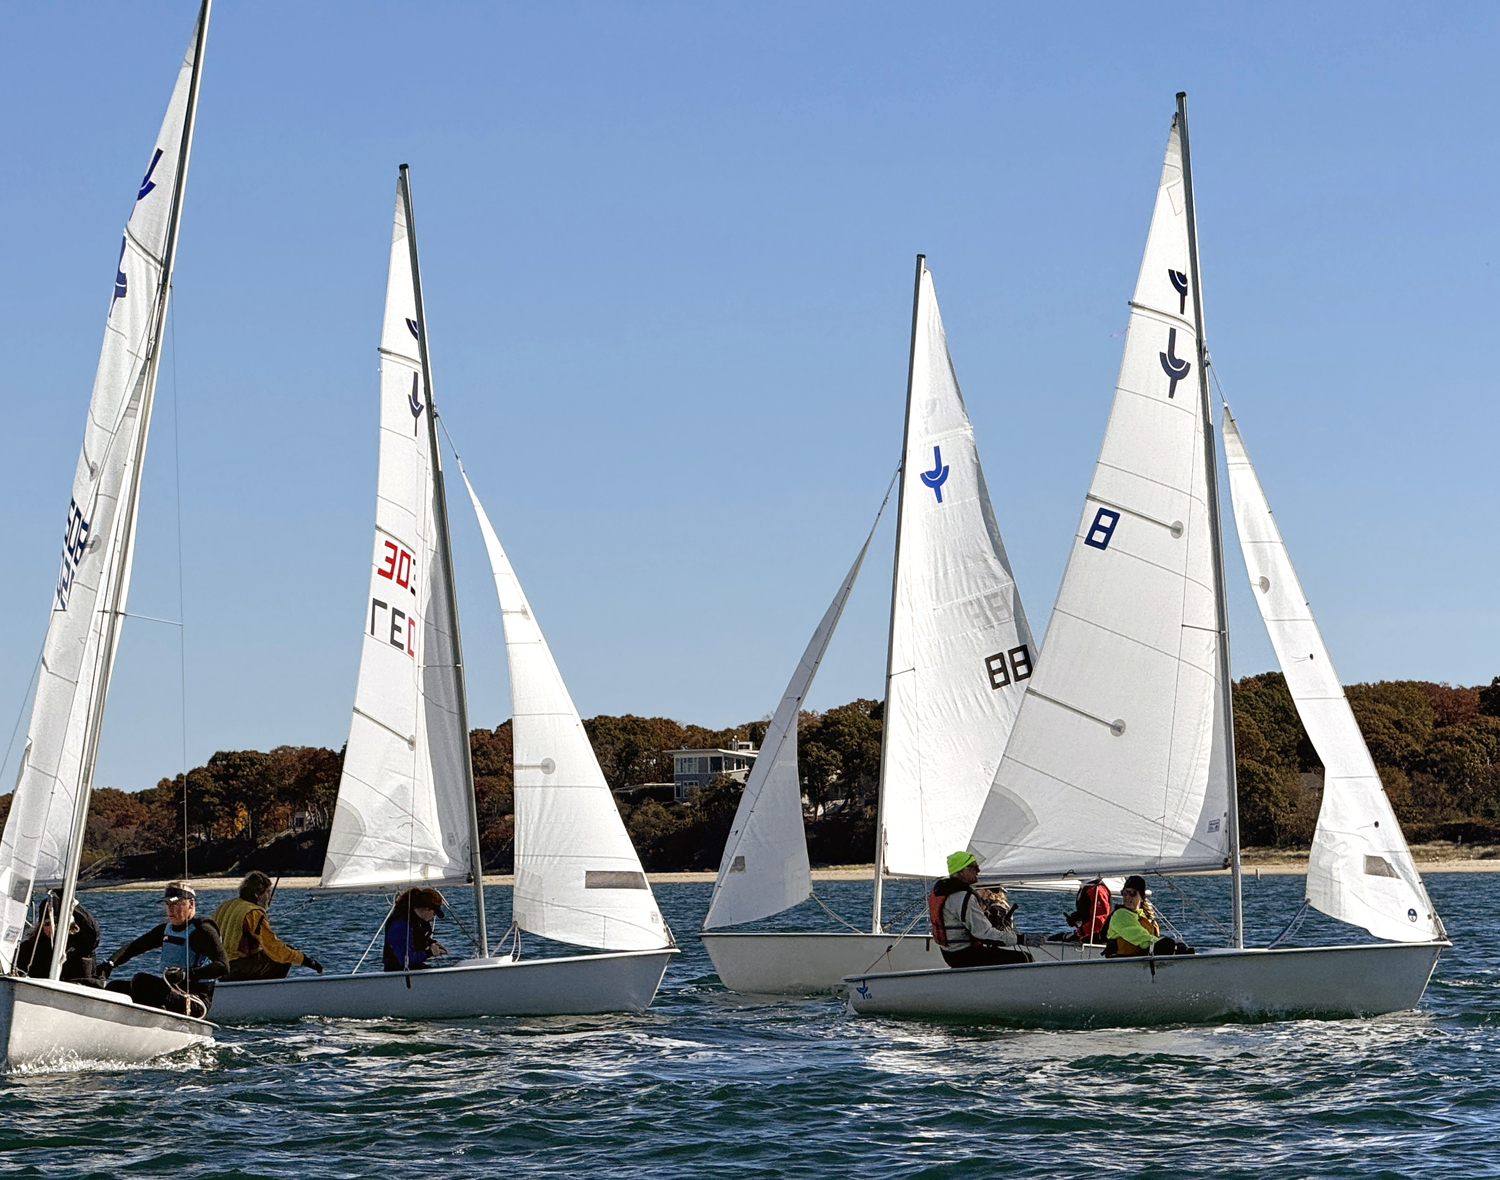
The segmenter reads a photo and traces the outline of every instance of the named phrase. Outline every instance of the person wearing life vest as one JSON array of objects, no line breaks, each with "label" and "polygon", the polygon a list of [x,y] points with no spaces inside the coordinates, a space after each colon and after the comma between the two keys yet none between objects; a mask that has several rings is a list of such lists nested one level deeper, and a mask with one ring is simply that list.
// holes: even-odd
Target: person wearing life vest
[{"label": "person wearing life vest", "polygon": [[1018,938],[1012,925],[997,926],[991,921],[973,887],[979,876],[978,862],[972,853],[961,851],[948,855],[947,866],[950,875],[936,882],[928,897],[929,915],[933,937],[949,967],[966,967],[1031,962],[1030,953],[1016,949]]},{"label": "person wearing life vest", "polygon": [[273,890],[271,880],[264,872],[251,871],[240,884],[237,897],[224,902],[213,912],[212,921],[218,926],[229,960],[229,972],[225,981],[285,978],[292,966],[301,965],[321,974],[323,967],[317,959],[282,942],[272,930],[267,912]]},{"label": "person wearing life vest", "polygon": [[1088,943],[1102,943],[1112,910],[1112,902],[1109,889],[1100,878],[1080,886],[1076,895],[1074,911],[1063,916],[1072,929],[1068,934],[1060,936],[1060,940]]},{"label": "person wearing life vest", "polygon": [[1145,879],[1137,874],[1127,878],[1121,891],[1121,905],[1111,914],[1106,932],[1104,956],[1109,957],[1126,957],[1144,955],[1178,955],[1195,953],[1193,949],[1169,936],[1161,936],[1158,922],[1147,898]]},{"label": "person wearing life vest", "polygon": [[[61,980],[102,987],[104,982],[96,977],[97,967],[94,956],[101,939],[96,917],[75,901],[65,947],[65,956],[60,975]],[[43,902],[36,923],[19,946],[15,958],[15,969],[21,974],[44,978],[49,974],[54,950],[54,916],[61,909],[61,891],[54,889]]]},{"label": "person wearing life vest", "polygon": [[217,928],[211,919],[196,917],[196,893],[185,881],[168,882],[161,900],[166,906],[168,919],[126,945],[99,966],[106,979],[116,966],[150,950],[161,950],[160,973],[136,973],[130,981],[110,982],[109,990],[129,994],[134,1002],[196,1017],[205,1017],[212,1004],[216,980],[226,975],[230,966]]}]

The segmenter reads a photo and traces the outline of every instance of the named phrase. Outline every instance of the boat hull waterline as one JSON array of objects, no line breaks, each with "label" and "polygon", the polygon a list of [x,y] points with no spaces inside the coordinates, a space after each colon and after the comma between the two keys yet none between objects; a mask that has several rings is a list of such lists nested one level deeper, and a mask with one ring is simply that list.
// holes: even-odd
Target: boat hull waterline
[{"label": "boat hull waterline", "polygon": [[[931,936],[826,932],[706,932],[699,935],[725,988],[736,993],[776,995],[842,994],[848,989],[847,977],[875,972],[892,973],[926,970],[949,970]],[[1103,949],[1066,942],[1051,942],[1025,948],[1038,960],[1059,961],[1091,957]]]},{"label": "boat hull waterline", "polygon": [[213,1015],[221,1023],[297,1020],[304,1017],[441,1019],[492,1016],[587,1015],[644,1011],[651,1003],[674,949],[519,960],[487,960],[415,971],[291,977],[279,980],[221,983],[217,990]]},{"label": "boat hull waterline", "polygon": [[141,1063],[212,1041],[212,1023],[137,1004],[124,995],[70,983],[13,976],[0,978],[0,1045],[5,1069],[67,1065],[79,1061]]},{"label": "boat hull waterline", "polygon": [[1446,941],[1278,949],[1210,950],[1189,956],[1148,956],[1073,962],[857,975],[847,979],[850,1008],[862,1015],[968,1020],[1025,1027],[1097,1028],[1304,1018],[1336,1019],[1379,1015],[1414,1008],[1419,1002]]}]

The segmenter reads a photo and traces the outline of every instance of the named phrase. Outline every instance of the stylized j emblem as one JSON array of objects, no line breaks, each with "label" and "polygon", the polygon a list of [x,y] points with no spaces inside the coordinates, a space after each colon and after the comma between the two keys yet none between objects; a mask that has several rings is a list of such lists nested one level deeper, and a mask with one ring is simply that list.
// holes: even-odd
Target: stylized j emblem
[{"label": "stylized j emblem", "polygon": [[1180,296],[1180,314],[1185,314],[1185,303],[1188,290],[1188,279],[1185,273],[1176,271],[1169,268],[1168,275],[1173,287]]},{"label": "stylized j emblem", "polygon": [[[114,300],[118,300],[126,296],[128,289],[128,280],[123,268],[123,257],[127,244],[127,239],[123,236],[119,261],[117,263],[117,272],[114,291]],[[113,305],[112,301],[111,310]]]},{"label": "stylized j emblem", "polygon": [[141,187],[138,193],[137,201],[142,199],[156,187],[151,178],[153,173],[163,154],[163,150],[158,147],[143,179]]},{"label": "stylized j emblem", "polygon": [[1190,372],[1192,366],[1190,362],[1175,357],[1176,328],[1171,328],[1169,332],[1168,346],[1166,351],[1159,353],[1160,362],[1164,371],[1172,381],[1169,390],[1169,399],[1174,397],[1176,384]]},{"label": "stylized j emblem", "polygon": [[420,421],[420,416],[426,407],[419,397],[419,374],[414,372],[412,389],[409,398],[409,405],[414,418],[414,436],[417,432],[416,423]]},{"label": "stylized j emblem", "polygon": [[939,505],[943,500],[941,488],[949,476],[949,467],[942,463],[939,446],[934,446],[934,467],[931,471],[919,473],[923,483],[934,491]]}]

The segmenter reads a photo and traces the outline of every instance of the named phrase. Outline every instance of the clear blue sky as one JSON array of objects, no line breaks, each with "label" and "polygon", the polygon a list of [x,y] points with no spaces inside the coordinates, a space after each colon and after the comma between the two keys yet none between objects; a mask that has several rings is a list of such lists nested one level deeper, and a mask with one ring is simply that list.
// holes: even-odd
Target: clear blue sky
[{"label": "clear blue sky", "polygon": [[[178,618],[176,478],[180,470],[189,762],[219,749],[344,742],[353,690],[374,509],[377,340],[396,165],[412,164],[438,399],[583,714],[637,712],[717,725],[766,715],[866,530],[899,454],[914,254],[927,252],[1002,527],[1034,626],[1044,627],[1103,429],[1175,90],[1189,90],[1210,347],[1344,681],[1417,677],[1476,684],[1500,672],[1494,460],[1499,8],[1476,4],[1044,5],[218,3],[211,33],[177,274],[174,322],[148,466],[132,610]],[[0,477],[8,574],[0,586],[0,723],[8,736],[40,645],[119,240],[197,5],[175,2],[0,7],[0,77],[7,123]],[[121,649],[97,784],[136,789],[182,767],[177,632],[133,621]],[[886,525],[811,698],[817,708],[881,693],[891,544]],[[497,610],[477,531],[460,496],[454,525],[474,724],[493,726],[510,714]],[[1275,666],[1232,553],[1236,675]]]}]

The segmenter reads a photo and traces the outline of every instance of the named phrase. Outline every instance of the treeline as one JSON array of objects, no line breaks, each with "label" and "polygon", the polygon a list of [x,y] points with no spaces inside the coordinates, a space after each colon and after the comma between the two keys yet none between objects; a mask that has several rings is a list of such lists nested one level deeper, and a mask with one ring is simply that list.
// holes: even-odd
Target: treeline
[{"label": "treeline", "polygon": [[[321,868],[342,768],[342,753],[315,747],[280,747],[271,751],[219,751],[204,765],[134,794],[108,787],[94,791],[86,830],[84,872],[100,877],[157,877],[188,872],[263,871],[316,874]],[[1408,840],[1500,842],[1500,681],[1486,687],[1465,688],[1412,680],[1348,686],[1346,693]],[[764,720],[716,731],[657,718],[600,715],[583,722],[609,786],[620,792],[620,812],[648,870],[715,869],[735,813],[742,787],[723,775],[686,804],[645,797],[629,788],[672,781],[672,749],[726,747],[737,740],[761,744],[767,726]],[[1321,799],[1322,769],[1279,672],[1245,678],[1234,686],[1235,731],[1242,833],[1245,845],[1296,847],[1310,843]],[[820,713],[804,712],[799,721],[799,767],[803,778],[810,857],[815,864],[866,863],[873,860],[883,705],[863,699]],[[488,872],[512,871],[514,831],[511,724],[472,731],[471,744],[484,864]],[[2,796],[0,820],[9,812],[10,796]]]}]

